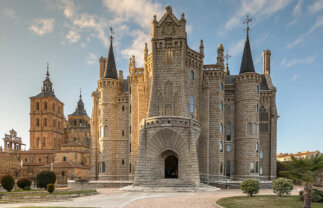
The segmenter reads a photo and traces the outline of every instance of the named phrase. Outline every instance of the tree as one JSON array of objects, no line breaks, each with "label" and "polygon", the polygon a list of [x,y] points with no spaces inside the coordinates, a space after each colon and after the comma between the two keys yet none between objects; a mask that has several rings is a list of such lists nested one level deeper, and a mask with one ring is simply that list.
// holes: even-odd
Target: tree
[{"label": "tree", "polygon": [[25,177],[21,178],[17,181],[17,186],[22,189],[26,190],[30,189],[31,184],[32,184],[31,180]]},{"label": "tree", "polygon": [[54,172],[50,171],[42,171],[37,174],[36,182],[37,180],[37,187],[44,188],[48,187],[47,186],[47,184],[55,184],[56,180],[56,176]]},{"label": "tree", "polygon": [[287,171],[281,171],[280,173],[285,176],[291,179],[295,182],[301,183],[304,187],[304,208],[311,208],[312,198],[313,186],[319,178],[323,178],[322,172],[323,170],[323,155],[322,155],[318,153],[315,157],[302,159],[302,158],[298,159],[293,156],[291,156],[291,161],[284,163],[284,165],[287,169]]},{"label": "tree", "polygon": [[9,193],[12,190],[15,184],[15,182],[14,178],[10,175],[4,175],[1,179],[1,183],[2,187],[8,191]]},{"label": "tree", "polygon": [[260,185],[258,180],[252,179],[247,179],[249,180],[244,180],[242,183],[241,181],[240,188],[243,192],[244,193],[249,194],[247,195],[252,197],[253,195],[258,193],[260,188]]}]

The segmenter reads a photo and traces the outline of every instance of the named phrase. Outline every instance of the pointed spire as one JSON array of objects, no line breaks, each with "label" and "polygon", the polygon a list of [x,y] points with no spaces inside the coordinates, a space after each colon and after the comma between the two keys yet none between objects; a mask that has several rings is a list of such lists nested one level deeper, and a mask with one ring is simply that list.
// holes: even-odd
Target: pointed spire
[{"label": "pointed spire", "polygon": [[117,73],[115,61],[113,50],[113,37],[112,35],[114,34],[111,26],[110,28],[111,33],[110,38],[110,47],[109,52],[107,58],[107,63],[105,68],[104,77],[104,78],[108,78],[117,79]]},{"label": "pointed spire", "polygon": [[82,98],[82,92],[80,87],[80,101]]},{"label": "pointed spire", "polygon": [[246,38],[245,45],[242,58],[240,70],[240,75],[241,73],[250,72],[255,72],[252,56],[251,51],[249,37],[249,22],[253,21],[251,20],[253,19],[248,17],[250,16],[247,16],[246,21],[243,23],[247,25],[246,32]]},{"label": "pointed spire", "polygon": [[49,71],[49,63],[47,61],[47,71],[46,76],[49,77],[50,76]]}]

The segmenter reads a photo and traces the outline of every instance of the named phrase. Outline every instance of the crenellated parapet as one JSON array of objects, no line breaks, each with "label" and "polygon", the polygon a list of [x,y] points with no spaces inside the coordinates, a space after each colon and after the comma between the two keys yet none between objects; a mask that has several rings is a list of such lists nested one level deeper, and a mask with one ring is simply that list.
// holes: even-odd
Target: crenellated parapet
[{"label": "crenellated parapet", "polygon": [[100,80],[96,83],[98,84],[98,89],[100,90],[104,88],[115,89],[113,90],[122,91],[123,89],[123,82],[119,80],[111,79],[102,79],[104,80]]},{"label": "crenellated parapet", "polygon": [[253,72],[245,72],[247,73],[243,73],[238,76],[234,79],[234,82],[235,84],[239,82],[239,83],[252,82],[259,84],[261,83],[261,75]]},{"label": "crenellated parapet", "polygon": [[187,50],[186,57],[187,55],[186,60],[186,66],[187,66],[194,69],[201,69],[203,64],[203,55],[202,55],[199,53],[193,50],[188,48]]}]

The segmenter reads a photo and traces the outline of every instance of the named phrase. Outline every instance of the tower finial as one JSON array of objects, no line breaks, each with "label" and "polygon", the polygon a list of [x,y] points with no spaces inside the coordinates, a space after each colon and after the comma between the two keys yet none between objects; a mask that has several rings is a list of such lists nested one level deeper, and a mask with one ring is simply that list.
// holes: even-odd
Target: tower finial
[{"label": "tower finial", "polygon": [[49,71],[49,63],[47,61],[47,71],[46,76],[49,77],[50,76]]},{"label": "tower finial", "polygon": [[249,15],[247,15],[246,18],[245,22],[242,23],[247,25],[245,26],[247,26],[245,30],[247,34],[247,38],[248,37],[249,29],[249,23],[252,22],[253,18],[249,17]]},{"label": "tower finial", "polygon": [[229,76],[230,73],[228,65],[230,64],[228,64],[228,60],[233,56],[229,55],[228,51],[227,49],[226,55],[224,57],[226,60],[226,71]]},{"label": "tower finial", "polygon": [[82,92],[80,87],[80,99],[82,99]]},{"label": "tower finial", "polygon": [[109,35],[110,42],[111,46],[112,45],[112,41],[114,37],[113,36],[114,34],[112,26],[110,26],[110,37]]}]

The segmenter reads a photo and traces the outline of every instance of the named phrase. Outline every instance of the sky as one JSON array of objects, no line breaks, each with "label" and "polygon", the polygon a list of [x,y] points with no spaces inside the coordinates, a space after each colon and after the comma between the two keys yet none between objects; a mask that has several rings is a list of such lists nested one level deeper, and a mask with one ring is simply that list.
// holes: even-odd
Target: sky
[{"label": "sky", "polygon": [[98,57],[107,56],[109,43],[109,26],[114,28],[114,49],[117,68],[123,70],[125,78],[128,74],[129,57],[135,54],[137,67],[143,67],[144,42],[150,44],[152,19],[155,13],[160,20],[167,5],[172,6],[174,14],[179,18],[183,11],[187,22],[188,46],[199,52],[199,41],[203,38],[205,55],[204,64],[216,64],[217,45],[221,43],[232,56],[229,61],[231,74],[238,74],[240,67],[245,35],[243,22],[248,14],[252,18],[250,39],[253,58],[256,71],[262,74],[262,50],[269,48],[271,52],[271,74],[273,82],[277,89],[277,107],[279,115],[277,141],[277,152],[295,152],[309,150],[323,150],[323,78],[323,0],[208,0],[172,0],[166,1],[142,0],[42,0],[24,1],[20,0],[0,0],[0,134],[1,138],[13,128],[29,148],[29,122],[30,102],[29,97],[37,95],[41,90],[42,82],[45,78],[46,65],[48,61],[50,76],[57,97],[65,103],[64,112],[66,116],[74,112],[79,96],[80,87],[88,115],[91,115],[91,93],[96,89],[99,76]]}]

